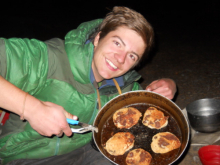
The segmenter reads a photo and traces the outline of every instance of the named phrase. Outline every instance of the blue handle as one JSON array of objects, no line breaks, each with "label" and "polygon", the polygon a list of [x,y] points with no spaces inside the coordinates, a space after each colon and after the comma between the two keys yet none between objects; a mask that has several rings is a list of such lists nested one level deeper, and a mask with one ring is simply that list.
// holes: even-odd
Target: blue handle
[{"label": "blue handle", "polygon": [[78,125],[79,121],[74,120],[70,119],[67,118],[67,122],[70,124],[74,125]]}]

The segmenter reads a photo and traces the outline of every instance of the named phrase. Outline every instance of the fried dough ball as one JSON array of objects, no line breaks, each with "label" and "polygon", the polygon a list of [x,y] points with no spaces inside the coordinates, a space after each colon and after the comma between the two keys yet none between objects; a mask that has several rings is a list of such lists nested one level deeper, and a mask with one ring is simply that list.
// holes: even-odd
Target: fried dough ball
[{"label": "fried dough ball", "polygon": [[134,135],[128,132],[119,132],[117,133],[113,136],[106,142],[106,146],[104,147],[108,153],[115,156],[122,155],[127,151],[131,149],[134,145],[134,137],[135,139]]},{"label": "fried dough ball", "polygon": [[181,145],[181,143],[179,139],[173,134],[169,132],[163,132],[159,133],[153,136],[151,146],[151,150],[152,148],[153,152],[158,153],[166,153],[175,149],[179,148]]},{"label": "fried dough ball", "polygon": [[139,112],[136,108],[130,107],[126,108],[123,108],[116,111],[113,115],[113,121],[116,127],[120,129],[124,128],[128,129],[137,124],[139,120],[142,115],[140,111]]},{"label": "fried dough ball", "polygon": [[150,153],[140,148],[136,149],[135,149],[129,152],[126,158],[126,164],[129,165],[149,165],[151,161],[152,157]]},{"label": "fried dough ball", "polygon": [[168,122],[168,119],[169,117],[164,116],[164,113],[156,108],[154,107],[149,107],[146,111],[143,118],[142,123],[146,126],[152,129],[160,129],[166,126],[167,126]]}]

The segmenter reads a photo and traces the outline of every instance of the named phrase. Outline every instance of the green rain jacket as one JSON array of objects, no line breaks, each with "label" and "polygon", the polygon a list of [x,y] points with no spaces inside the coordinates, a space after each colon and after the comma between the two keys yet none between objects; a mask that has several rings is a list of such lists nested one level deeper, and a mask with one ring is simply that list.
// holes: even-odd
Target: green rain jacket
[{"label": "green rain jacket", "polygon": [[[45,42],[33,39],[20,39],[16,38],[8,39],[0,38],[0,74],[7,80],[26,92],[43,101],[47,101],[55,103],[63,107],[67,111],[79,117],[81,122],[92,124],[98,111],[97,106],[97,94],[95,88],[90,80],[91,66],[93,55],[93,43],[85,44],[89,36],[101,22],[103,20],[99,19],[92,21],[83,23],[76,29],[69,32],[65,37],[65,41],[55,38]],[[74,150],[90,142],[93,133],[79,134],[74,134],[71,138],[64,135],[61,139],[55,136],[51,137],[44,137],[37,133],[30,125],[27,121],[21,121],[18,115],[10,113],[10,117],[7,121],[0,136],[0,157],[4,164],[16,159],[35,159],[64,154]],[[131,71],[123,76],[124,84],[121,88],[123,92],[141,89],[140,85],[136,82],[140,77],[135,71]],[[100,89],[101,104],[103,105],[118,94],[117,90],[115,86],[107,86]]]}]

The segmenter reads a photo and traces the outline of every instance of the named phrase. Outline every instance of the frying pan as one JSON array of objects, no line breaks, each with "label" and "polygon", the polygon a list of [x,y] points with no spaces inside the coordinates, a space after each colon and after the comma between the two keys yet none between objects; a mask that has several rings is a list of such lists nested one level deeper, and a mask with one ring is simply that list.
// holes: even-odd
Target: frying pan
[{"label": "frying pan", "polygon": [[[183,114],[180,108],[173,102],[162,95],[144,90],[137,91],[133,91],[122,94],[114,98],[105,104],[98,113],[94,121],[93,125],[98,127],[98,133],[93,131],[93,138],[96,145],[99,151],[110,161],[115,164],[124,164],[124,157],[119,157],[123,161],[118,163],[117,158],[112,157],[105,151],[103,141],[103,135],[108,133],[102,131],[106,131],[106,121],[112,118],[115,111],[122,108],[131,106],[135,106],[141,109],[147,105],[146,107],[153,106],[157,107],[161,110],[164,111],[165,115],[169,115],[170,120],[172,118],[175,120],[176,124],[170,123],[169,121],[168,125],[170,131],[175,130],[175,128],[179,128],[179,133],[177,137],[181,140],[181,144],[180,148],[176,151],[175,156],[171,160],[170,156],[175,154],[171,152],[166,154],[154,154],[150,151],[148,152],[152,153],[153,160],[150,164],[160,164],[159,161],[163,164],[172,164],[180,158],[184,152],[189,142],[190,132],[189,123],[187,119]],[[146,146],[150,146],[150,142],[145,142],[145,146]],[[144,132],[146,133],[148,132],[147,127]],[[168,131],[166,130],[158,130],[158,132],[162,131]],[[153,134],[158,133],[153,130]],[[147,137],[154,136],[149,134]],[[150,150],[150,147],[146,147],[149,149]],[[144,137],[142,140],[144,141]],[[166,129],[168,128],[163,128]]]}]

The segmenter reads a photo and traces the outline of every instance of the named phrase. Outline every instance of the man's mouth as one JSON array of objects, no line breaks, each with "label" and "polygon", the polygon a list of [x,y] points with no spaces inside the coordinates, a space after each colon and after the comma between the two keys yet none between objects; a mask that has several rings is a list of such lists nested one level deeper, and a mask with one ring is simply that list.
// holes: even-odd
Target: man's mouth
[{"label": "man's mouth", "polygon": [[106,59],[106,61],[112,68],[117,69],[117,68],[110,60]]}]

